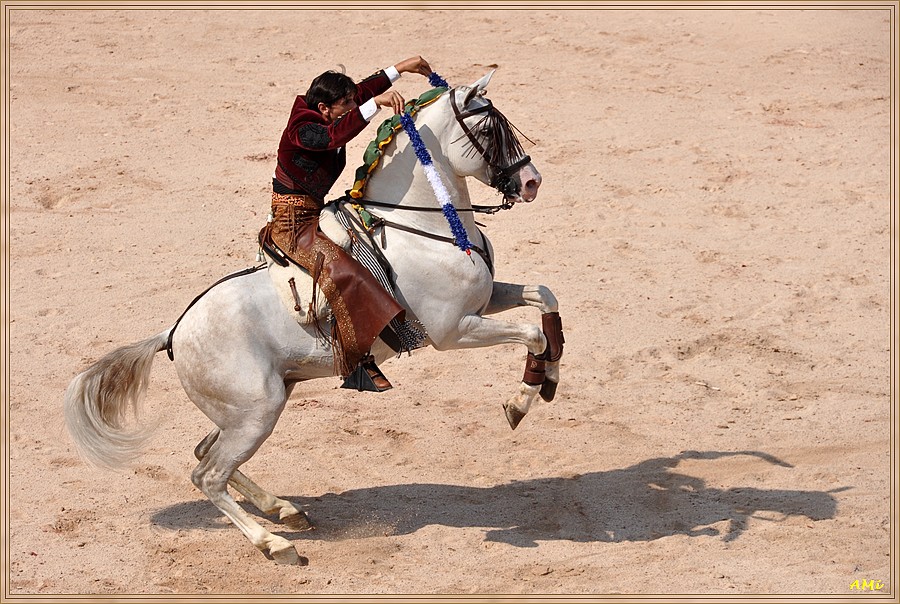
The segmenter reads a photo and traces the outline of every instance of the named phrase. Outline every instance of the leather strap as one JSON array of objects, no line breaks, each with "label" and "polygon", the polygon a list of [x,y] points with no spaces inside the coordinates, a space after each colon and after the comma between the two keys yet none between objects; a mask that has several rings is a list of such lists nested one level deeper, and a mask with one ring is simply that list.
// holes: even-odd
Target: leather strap
[{"label": "leather strap", "polygon": [[523,378],[523,383],[534,386],[543,384],[545,380],[545,360],[537,357],[533,353],[529,352],[527,356],[525,370]]},{"label": "leather strap", "polygon": [[[372,227],[382,226],[386,226],[435,240],[452,244],[457,244],[454,238],[434,234],[424,231],[389,221],[388,220],[378,217]],[[472,244],[472,249],[482,257],[492,274],[494,273],[494,269],[492,261],[489,254],[481,247]]]},{"label": "leather strap", "polygon": [[450,99],[450,103],[455,115],[457,122],[459,123],[465,134],[473,146],[486,161],[488,156],[485,150],[471,131],[465,122],[465,118],[478,113],[487,112],[491,110],[492,106],[489,101],[486,105],[477,109],[461,112],[455,101],[456,90],[454,89],[451,94]]},{"label": "leather strap", "polygon": [[[514,172],[531,161],[531,157],[526,154],[511,164],[506,166],[496,165],[490,161],[489,156],[484,148],[478,141],[464,120],[468,117],[481,113],[495,111],[491,102],[489,100],[484,106],[471,110],[461,112],[455,101],[456,95],[456,88],[451,93],[450,100],[450,104],[454,112],[456,119],[469,141],[482,157],[490,166],[494,170],[497,175],[493,180],[492,185],[506,195],[506,190],[499,186],[504,179],[498,178],[501,175],[507,179]],[[466,103],[469,100],[467,96]]]},{"label": "leather strap", "polygon": [[288,266],[289,262],[285,255],[275,246],[272,244],[271,237],[272,223],[267,223],[261,230],[259,234],[259,243],[260,247],[268,257],[272,258],[275,263],[283,267]]},{"label": "leather strap", "polygon": [[241,270],[226,276],[218,280],[196,297],[191,302],[175,322],[171,329],[167,340],[166,349],[170,361],[174,361],[174,355],[172,347],[173,337],[176,330],[180,322],[193,305],[211,290],[218,285],[228,280],[250,274],[262,269],[267,268],[267,264],[264,263],[259,265]]},{"label": "leather strap", "polygon": [[542,313],[542,329],[548,343],[547,348],[540,356],[551,362],[559,361],[563,353],[563,345],[565,341],[560,316],[558,312]]},{"label": "leather strap", "polygon": [[[443,212],[443,208],[432,206],[413,206],[401,205],[394,203],[383,202],[366,199],[349,199],[345,197],[334,201],[345,201],[350,204],[385,208],[423,212]],[[503,210],[508,210],[515,206],[513,202],[505,202],[495,206],[473,205],[469,208],[457,208],[457,212],[461,213],[465,212],[482,213],[491,215]]]}]

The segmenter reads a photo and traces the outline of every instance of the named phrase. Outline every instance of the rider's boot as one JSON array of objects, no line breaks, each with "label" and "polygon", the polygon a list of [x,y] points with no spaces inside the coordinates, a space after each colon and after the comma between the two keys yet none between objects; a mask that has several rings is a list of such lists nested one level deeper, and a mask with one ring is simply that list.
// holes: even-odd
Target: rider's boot
[{"label": "rider's boot", "polygon": [[373,356],[369,355],[361,363],[377,388],[381,391],[387,390],[392,388],[392,385],[383,373],[377,366]]},{"label": "rider's boot", "polygon": [[345,380],[341,387],[361,391],[368,391],[381,392],[392,388],[392,384],[389,381],[377,366],[373,355],[367,355],[362,359],[354,370]]}]

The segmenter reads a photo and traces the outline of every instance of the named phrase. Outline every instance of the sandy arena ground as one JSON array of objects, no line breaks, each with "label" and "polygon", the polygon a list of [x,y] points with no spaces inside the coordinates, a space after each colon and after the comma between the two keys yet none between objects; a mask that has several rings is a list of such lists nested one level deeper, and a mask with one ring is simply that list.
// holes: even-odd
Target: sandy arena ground
[{"label": "sandy arena ground", "polygon": [[[9,350],[4,375],[4,598],[54,594],[596,594],[855,594],[854,581],[878,581],[882,597],[896,597],[896,557],[891,538],[892,465],[891,331],[892,151],[892,9],[727,9],[513,10],[142,10],[30,9],[4,4],[5,103],[4,250],[9,253],[4,308]],[[500,408],[521,380],[525,351],[517,346],[446,352],[424,350],[382,365],[396,388],[381,395],[340,390],[337,377],[296,388],[274,434],[244,468],[256,481],[307,510],[319,530],[297,534],[264,516],[263,525],[293,541],[310,565],[285,568],[267,560],[191,485],[192,448],[213,426],[185,396],[165,354],[157,355],[145,409],[160,425],[137,466],[122,472],[93,470],[80,460],[62,424],[62,394],[72,377],[112,349],[169,327],[193,297],[224,274],[255,264],[255,235],[265,221],[277,142],[294,98],[320,72],[342,64],[355,79],[418,53],[452,83],[471,83],[497,65],[489,97],[525,133],[544,184],[535,203],[482,219],[497,251],[498,280],[548,285],[559,298],[567,343],[557,401],[536,405],[514,433]],[[374,125],[348,148],[350,163],[333,194],[346,189]],[[396,86],[409,99],[428,88],[423,78],[406,75]],[[471,183],[475,203],[496,203],[495,192]],[[510,320],[540,321],[536,309],[510,311]]]}]

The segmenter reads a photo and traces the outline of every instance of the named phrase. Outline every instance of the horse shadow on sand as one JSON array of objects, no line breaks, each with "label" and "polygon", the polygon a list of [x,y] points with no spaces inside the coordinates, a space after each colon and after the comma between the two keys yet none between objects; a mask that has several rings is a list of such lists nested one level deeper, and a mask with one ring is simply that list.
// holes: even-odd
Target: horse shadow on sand
[{"label": "horse shadow on sand", "polygon": [[[485,487],[438,484],[402,484],[372,487],[310,497],[285,497],[310,515],[318,530],[295,533],[274,522],[271,530],[287,538],[331,541],[409,534],[429,525],[485,528],[485,540],[521,547],[536,547],[538,541],[560,540],[593,542],[649,541],[673,535],[716,536],[731,542],[747,530],[750,518],[776,522],[800,515],[812,521],[834,518],[837,510],[836,489],[829,492],[738,487],[724,489],[708,487],[702,479],[673,471],[682,460],[714,460],[737,455],[753,456],[772,464],[789,468],[793,466],[763,452],[687,451],[675,456],[650,459],[626,468],[564,477],[539,478]],[[219,512],[206,500],[175,504],[157,511],[152,517],[153,524],[170,529],[224,528]],[[242,503],[250,513],[259,513],[248,504]]]}]

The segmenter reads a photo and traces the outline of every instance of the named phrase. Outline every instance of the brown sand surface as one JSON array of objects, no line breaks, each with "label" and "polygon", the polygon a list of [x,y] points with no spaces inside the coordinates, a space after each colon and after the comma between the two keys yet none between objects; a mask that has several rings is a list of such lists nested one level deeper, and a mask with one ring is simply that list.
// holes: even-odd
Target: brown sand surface
[{"label": "brown sand surface", "polygon": [[[891,535],[892,443],[891,352],[892,128],[892,9],[793,10],[763,6],[738,9],[498,10],[114,10],[4,9],[8,80],[4,119],[9,148],[4,190],[8,355],[5,361],[5,597],[44,594],[851,594],[854,580],[880,581],[882,595],[896,594]],[[550,286],[560,301],[567,343],[558,398],[535,406],[514,432],[500,407],[521,380],[525,350],[516,346],[449,352],[422,350],[382,365],[396,388],[380,395],[342,390],[336,377],[297,387],[274,433],[243,469],[261,484],[307,510],[319,529],[298,534],[263,516],[262,525],[291,540],[310,565],[285,568],[263,558],[190,482],[194,445],[213,427],[185,395],[165,354],[157,356],[145,407],[159,425],[138,465],[119,473],[92,469],[79,459],[62,423],[62,394],[72,377],[112,349],[169,327],[193,297],[224,274],[255,264],[255,235],[266,218],[276,145],[293,99],[315,75],[342,63],[356,79],[417,53],[452,83],[471,83],[497,65],[489,97],[534,143],[528,150],[544,179],[537,201],[482,220],[497,252],[497,279]],[[374,125],[348,148],[350,163],[333,194],[346,189]],[[426,89],[423,78],[406,76],[395,85],[409,99]],[[475,203],[496,203],[497,194],[473,182]],[[540,321],[534,308],[508,312],[510,320]]]}]

